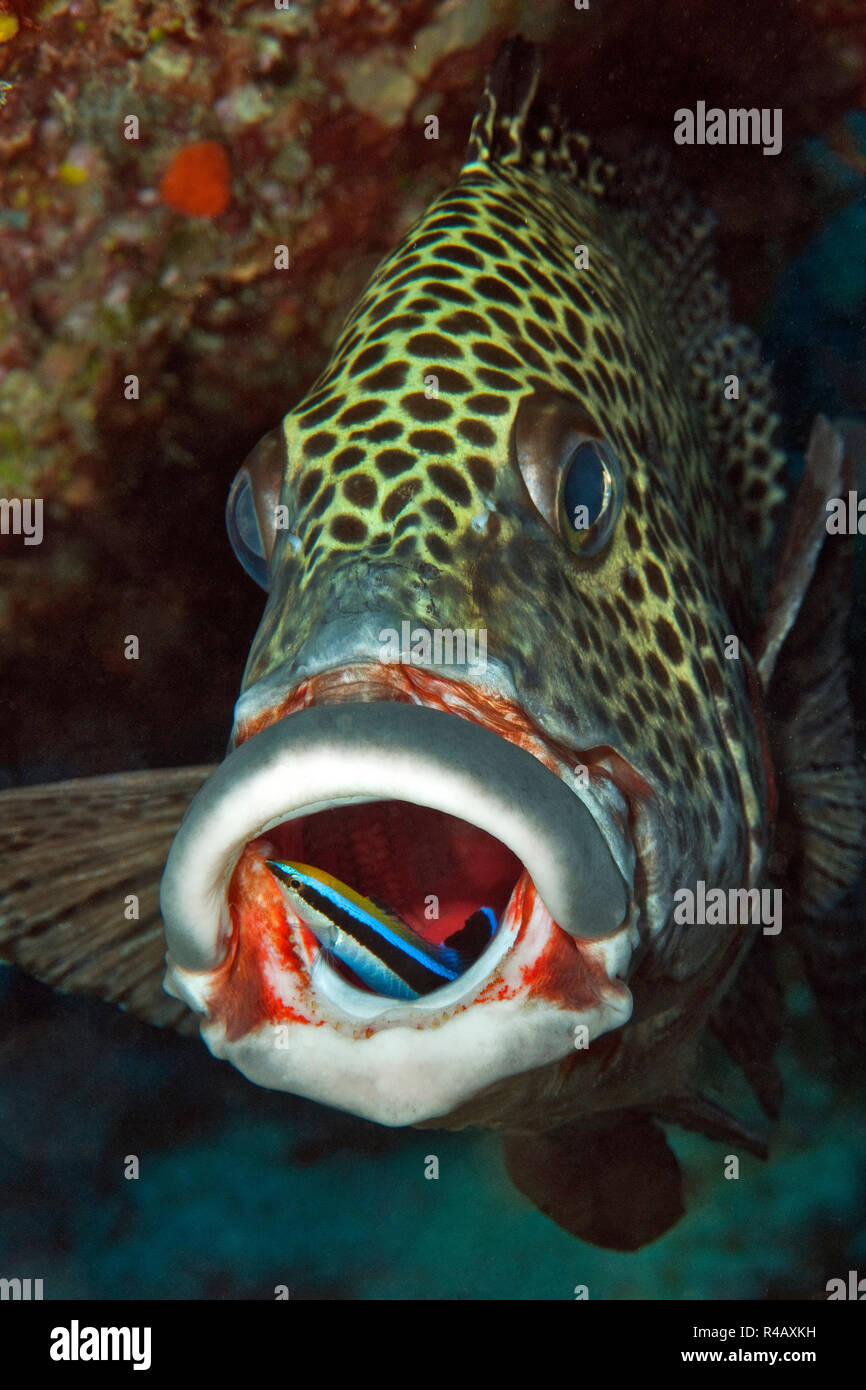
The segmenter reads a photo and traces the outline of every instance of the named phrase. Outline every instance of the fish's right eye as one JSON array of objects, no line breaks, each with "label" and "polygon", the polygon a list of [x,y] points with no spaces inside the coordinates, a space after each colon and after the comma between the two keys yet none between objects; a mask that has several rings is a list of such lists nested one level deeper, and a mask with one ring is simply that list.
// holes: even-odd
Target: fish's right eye
[{"label": "fish's right eye", "polygon": [[235,478],[227,500],[226,513],[226,526],[231,544],[237,558],[250,577],[264,589],[268,590],[268,577],[267,558],[256,512],[251,481],[243,469]]},{"label": "fish's right eye", "polygon": [[286,446],[282,428],[268,432],[248,456],[234,479],[226,504],[226,527],[233,550],[246,572],[266,591],[269,586],[269,566],[275,543],[277,524],[277,509],[285,471]]}]

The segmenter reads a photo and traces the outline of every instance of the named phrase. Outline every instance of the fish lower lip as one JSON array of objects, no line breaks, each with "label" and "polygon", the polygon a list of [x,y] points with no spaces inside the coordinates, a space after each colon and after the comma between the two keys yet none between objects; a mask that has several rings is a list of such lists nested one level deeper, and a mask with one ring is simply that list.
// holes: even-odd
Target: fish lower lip
[{"label": "fish lower lip", "polygon": [[577,937],[597,939],[615,935],[627,915],[630,897],[607,843],[589,810],[570,789],[535,757],[482,726],[435,708],[387,701],[372,704],[310,707],[292,714],[252,737],[232,752],[192,802],[170,852],[161,886],[161,904],[170,959],[186,971],[214,970],[227,951],[226,887],[246,844],[276,826],[332,808],[372,801],[403,801],[464,819],[503,843],[526,868],[547,910],[561,927]]}]

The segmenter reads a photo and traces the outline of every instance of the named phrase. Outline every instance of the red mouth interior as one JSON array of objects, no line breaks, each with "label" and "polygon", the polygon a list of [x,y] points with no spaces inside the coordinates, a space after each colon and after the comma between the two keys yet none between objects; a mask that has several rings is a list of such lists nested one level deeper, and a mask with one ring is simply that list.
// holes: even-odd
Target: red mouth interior
[{"label": "red mouth interior", "polygon": [[304,863],[327,872],[359,893],[384,903],[426,940],[437,945],[462,928],[470,916],[483,906],[492,908],[499,922],[522,871],[521,861],[497,839],[477,827],[445,813],[401,801],[378,801],[335,808],[286,822],[267,831],[264,837],[272,848],[272,857]]}]

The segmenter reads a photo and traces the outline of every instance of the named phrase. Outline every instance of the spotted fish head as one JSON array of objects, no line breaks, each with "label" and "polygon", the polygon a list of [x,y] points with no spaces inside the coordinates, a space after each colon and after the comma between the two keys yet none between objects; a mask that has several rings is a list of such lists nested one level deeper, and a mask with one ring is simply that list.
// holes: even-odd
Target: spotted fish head
[{"label": "spotted fish head", "polygon": [[[712,267],[708,220],[650,163],[619,173],[536,103],[537,65],[514,44],[492,70],[461,174],[378,269],[348,319],[323,375],[242,467],[229,498],[229,529],[238,556],[269,593],[237,703],[232,753],[194,802],[170,855],[161,893],[169,948],[168,988],[204,1015],[204,1039],[259,1084],[297,1092],[390,1124],[479,1117],[499,1126],[539,1123],[676,1089],[683,1056],[744,949],[744,929],[675,925],[674,890],[702,879],[724,888],[758,883],[766,850],[770,794],[748,652],[752,573],[766,544],[779,467],[765,372],[749,333],[729,325],[724,294]],[[319,945],[287,906],[266,867],[267,859],[301,860],[386,903],[433,945],[446,940],[483,903],[500,922],[493,939],[457,980],[410,1003],[379,997],[321,962]],[[739,378],[746,401],[727,391]]]}]

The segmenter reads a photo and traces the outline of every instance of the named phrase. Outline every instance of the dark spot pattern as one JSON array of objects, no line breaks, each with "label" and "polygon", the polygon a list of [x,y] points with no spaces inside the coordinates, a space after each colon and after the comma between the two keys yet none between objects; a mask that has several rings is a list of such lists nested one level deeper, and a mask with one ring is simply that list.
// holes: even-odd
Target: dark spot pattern
[{"label": "dark spot pattern", "polygon": [[336,434],[326,431],[320,431],[308,437],[304,446],[304,453],[307,458],[319,458],[331,451],[337,443],[338,438]]},{"label": "dark spot pattern", "polygon": [[375,480],[369,475],[365,473],[359,473],[351,476],[343,481],[342,492],[344,497],[359,508],[368,509],[375,505],[378,494],[378,490]]},{"label": "dark spot pattern", "polygon": [[332,536],[343,544],[350,545],[358,544],[365,540],[367,535],[367,527],[359,517],[342,514],[335,517],[331,520],[329,529]]},{"label": "dark spot pattern", "polygon": [[421,391],[402,397],[401,406],[412,419],[421,422],[428,422],[441,421],[450,417],[453,412],[453,407],[445,400],[432,397],[428,398]]},{"label": "dark spot pattern", "polygon": [[442,455],[452,453],[456,447],[452,435],[447,431],[436,429],[418,429],[411,432],[408,437],[409,446],[421,452]]},{"label": "dark spot pattern", "polygon": [[[768,505],[774,456],[767,445],[773,417],[757,395],[748,407],[755,446],[737,451],[700,372],[661,279],[650,269],[655,247],[620,260],[617,248],[639,233],[615,202],[597,201],[571,180],[547,176],[543,167],[467,168],[456,187],[442,195],[379,270],[354,308],[320,380],[287,420],[287,483],[304,551],[292,561],[300,594],[315,591],[318,567],[333,559],[321,582],[339,587],[341,554],[365,557],[374,568],[400,560],[377,579],[409,617],[434,610],[451,627],[482,625],[534,710],[554,714],[574,747],[609,746],[635,767],[669,808],[672,842],[738,874],[752,829],[743,827],[741,777],[760,787],[763,774],[741,662],[724,660],[724,635],[739,630],[729,613],[748,609],[749,537]],[[582,559],[530,504],[517,467],[513,426],[518,404],[534,393],[571,403],[616,454],[623,472],[622,510],[604,553]],[[556,434],[545,436],[537,458],[561,466]],[[590,268],[575,269],[570,248],[584,242],[590,247]],[[745,741],[742,766],[732,764],[730,730]],[[285,632],[299,619],[287,602]],[[723,349],[736,356],[733,337]]]},{"label": "dark spot pattern", "polygon": [[408,364],[396,361],[362,378],[360,384],[363,389],[371,391],[388,391],[396,389],[402,386],[406,380],[409,371]]},{"label": "dark spot pattern", "polygon": [[381,400],[372,399],[359,402],[345,409],[338,418],[337,422],[341,427],[345,427],[361,423],[365,423],[379,415],[385,408],[385,403]]},{"label": "dark spot pattern", "polygon": [[466,419],[460,421],[457,427],[458,434],[469,443],[478,447],[493,446],[496,441],[496,432],[483,422],[473,419]]}]

